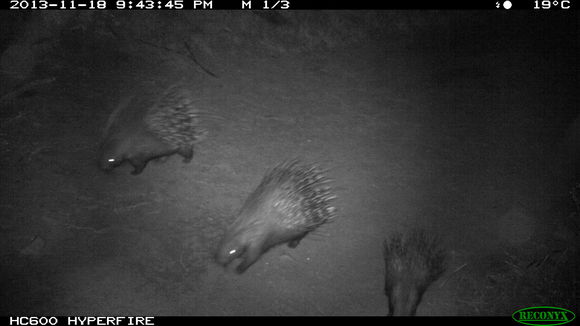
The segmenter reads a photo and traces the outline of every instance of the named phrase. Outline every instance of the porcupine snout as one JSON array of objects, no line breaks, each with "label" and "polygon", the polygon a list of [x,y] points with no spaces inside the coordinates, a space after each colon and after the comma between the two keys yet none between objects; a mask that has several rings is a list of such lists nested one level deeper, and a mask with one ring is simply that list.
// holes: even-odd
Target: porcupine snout
[{"label": "porcupine snout", "polygon": [[118,141],[112,140],[104,141],[99,148],[99,154],[97,162],[98,167],[105,172],[109,172],[123,163],[123,158],[118,152],[119,145]]}]

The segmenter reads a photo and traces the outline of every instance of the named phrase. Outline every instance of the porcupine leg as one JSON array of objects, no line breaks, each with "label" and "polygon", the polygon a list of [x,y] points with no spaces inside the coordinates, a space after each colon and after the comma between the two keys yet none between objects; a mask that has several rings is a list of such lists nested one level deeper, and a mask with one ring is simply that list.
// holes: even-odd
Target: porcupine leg
[{"label": "porcupine leg", "polygon": [[187,163],[191,162],[194,153],[193,148],[193,146],[183,146],[185,147],[181,147],[178,149],[178,153],[184,158],[183,162],[186,163]]},{"label": "porcupine leg", "polygon": [[394,316],[394,305],[392,301],[393,301],[391,297],[388,298],[388,304],[389,302],[388,306],[389,306],[388,316]]}]

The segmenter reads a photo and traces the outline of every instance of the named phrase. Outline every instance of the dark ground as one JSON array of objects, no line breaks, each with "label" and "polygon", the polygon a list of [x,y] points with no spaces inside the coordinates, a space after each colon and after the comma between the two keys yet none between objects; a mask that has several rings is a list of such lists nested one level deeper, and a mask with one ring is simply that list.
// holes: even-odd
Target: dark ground
[{"label": "dark ground", "polygon": [[[59,34],[58,44],[33,61],[36,67],[26,80],[17,82],[4,76],[1,93],[2,149],[0,227],[1,280],[0,315],[386,315],[388,303],[383,291],[382,240],[391,233],[418,225],[442,236],[451,256],[448,272],[428,290],[418,310],[418,315],[507,315],[527,306],[557,306],[577,311],[579,214],[569,191],[580,182],[577,168],[580,137],[578,111],[578,16],[573,14],[545,15],[521,12],[508,15],[486,12],[479,20],[461,19],[460,12],[447,15],[447,27],[419,28],[401,36],[386,33],[364,34],[349,42],[329,42],[321,46],[266,41],[207,24],[201,32],[192,27],[192,36],[213,32],[208,38],[229,38],[221,47],[209,42],[196,42],[197,60],[219,77],[214,79],[186,56],[142,42],[130,42],[117,33],[96,36],[79,27]],[[335,180],[339,217],[292,250],[284,246],[269,251],[243,275],[236,275],[216,265],[211,257],[227,225],[268,168],[292,156],[323,164]],[[190,85],[199,107],[226,118],[213,124],[209,138],[198,146],[192,163],[184,165],[176,155],[164,163],[151,163],[140,176],[131,176],[126,165],[107,175],[96,168],[97,145],[103,125],[117,101],[128,93],[180,81]],[[30,80],[40,80],[39,85],[5,96],[22,85],[30,85]],[[18,42],[6,39],[3,49]],[[421,12],[407,17],[421,21]]]}]

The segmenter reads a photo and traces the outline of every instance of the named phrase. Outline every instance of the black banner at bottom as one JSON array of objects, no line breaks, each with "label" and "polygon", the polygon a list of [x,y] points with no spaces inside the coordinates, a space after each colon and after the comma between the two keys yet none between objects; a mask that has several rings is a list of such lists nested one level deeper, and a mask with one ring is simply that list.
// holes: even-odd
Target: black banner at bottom
[{"label": "black banner at bottom", "polygon": [[177,325],[192,325],[205,322],[216,322],[211,319],[226,319],[233,322],[238,321],[252,322],[254,326],[258,324],[271,325],[272,322],[279,322],[283,319],[288,319],[288,322],[299,323],[311,321],[321,322],[321,319],[340,319],[340,322],[363,322],[368,325],[384,325],[387,321],[389,326],[400,325],[414,325],[418,323],[422,325],[433,325],[438,322],[447,325],[518,325],[511,317],[210,317],[157,316],[37,316],[6,316],[0,318],[0,326],[119,326],[154,326]]}]

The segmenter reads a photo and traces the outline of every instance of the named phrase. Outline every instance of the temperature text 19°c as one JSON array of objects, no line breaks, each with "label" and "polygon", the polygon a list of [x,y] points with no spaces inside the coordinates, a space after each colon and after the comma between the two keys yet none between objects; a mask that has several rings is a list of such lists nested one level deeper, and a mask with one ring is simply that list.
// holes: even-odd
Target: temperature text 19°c
[{"label": "temperature text 19\u00b0c", "polygon": [[535,0],[534,3],[534,9],[570,9],[571,4],[571,0]]}]

